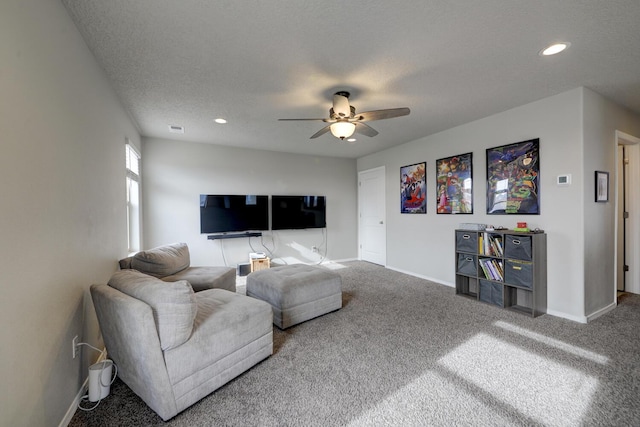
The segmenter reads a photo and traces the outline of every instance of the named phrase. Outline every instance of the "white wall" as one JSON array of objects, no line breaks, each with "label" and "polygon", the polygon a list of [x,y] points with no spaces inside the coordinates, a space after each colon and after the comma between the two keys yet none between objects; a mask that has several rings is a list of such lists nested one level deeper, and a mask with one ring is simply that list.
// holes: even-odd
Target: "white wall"
[{"label": "white wall", "polygon": [[[640,116],[624,109],[591,90],[585,89],[583,93],[584,164],[585,182],[584,192],[585,278],[585,314],[588,316],[596,314],[601,310],[614,307],[616,302],[615,285],[615,266],[616,192],[616,144],[615,131],[618,130],[630,135],[640,136]],[[595,170],[610,172],[609,203],[594,203]],[[637,183],[631,183],[630,191],[638,191]]]},{"label": "white wall", "polygon": [[100,342],[95,316],[88,294],[89,284],[106,281],[116,268],[116,260],[126,252],[126,228],[124,170],[124,141],[126,136],[139,143],[138,134],[60,2],[44,0],[3,0],[0,5],[0,129],[2,153],[0,157],[0,237],[0,270],[2,274],[2,296],[0,300],[0,376],[2,383],[0,398],[0,426],[52,426],[61,422],[86,377],[88,364],[98,356],[85,348],[83,358],[71,359],[71,342],[74,335],[97,346]]},{"label": "white wall", "polygon": [[[355,160],[290,154],[150,138],[144,140],[142,168],[145,249],[176,241],[186,242],[189,246],[193,265],[228,265],[234,267],[239,263],[248,263],[248,253],[254,251],[272,252],[273,261],[283,263],[316,263],[329,260],[353,259],[357,257],[357,218],[357,177]],[[327,197],[327,225],[326,234],[319,229],[267,232],[264,238],[248,238],[210,241],[200,233],[199,194],[323,195]],[[321,253],[312,253],[312,246],[321,247]]]},{"label": "white wall", "polygon": [[[384,165],[387,172],[387,267],[429,278],[453,286],[455,281],[454,230],[462,222],[477,222],[513,228],[518,221],[526,221],[530,227],[543,229],[547,232],[548,276],[548,312],[584,322],[584,224],[582,209],[587,185],[591,188],[591,179],[583,181],[582,119],[582,89],[579,88],[470,123],[387,150],[358,159],[358,171]],[[540,138],[540,215],[486,215],[486,148],[532,139]],[[451,215],[435,214],[435,163],[438,159],[468,152],[473,152],[473,191],[474,215]],[[399,167],[420,161],[427,161],[427,215],[400,214],[399,197],[400,182]],[[561,174],[572,174],[572,185],[562,187],[556,186],[556,177]]]}]

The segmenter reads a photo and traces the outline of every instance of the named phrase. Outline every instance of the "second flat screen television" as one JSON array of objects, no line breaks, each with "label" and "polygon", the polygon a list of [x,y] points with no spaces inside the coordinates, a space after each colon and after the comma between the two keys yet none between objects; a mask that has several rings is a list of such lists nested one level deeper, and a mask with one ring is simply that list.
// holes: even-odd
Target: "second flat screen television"
[{"label": "second flat screen television", "polygon": [[318,228],[326,228],[326,201],[325,196],[282,196],[274,195],[272,198],[272,230]]}]

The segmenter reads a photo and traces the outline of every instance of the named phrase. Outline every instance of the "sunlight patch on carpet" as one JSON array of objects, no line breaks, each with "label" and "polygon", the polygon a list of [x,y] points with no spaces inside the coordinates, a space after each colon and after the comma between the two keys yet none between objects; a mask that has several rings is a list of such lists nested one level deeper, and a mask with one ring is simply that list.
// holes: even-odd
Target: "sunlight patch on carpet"
[{"label": "sunlight patch on carpet", "polygon": [[562,350],[566,352],[589,360],[599,364],[606,365],[610,361],[608,357],[564,342],[559,340],[554,339],[503,321],[496,321],[494,325],[509,331],[552,347]]},{"label": "sunlight patch on carpet", "polygon": [[330,270],[337,270],[349,268],[348,266],[332,261],[328,261],[330,262],[324,262],[323,261],[322,266]]},{"label": "sunlight patch on carpet", "polygon": [[438,363],[455,375],[463,379],[489,395],[493,398],[510,406],[528,418],[547,425],[579,425],[590,405],[593,396],[598,386],[598,379],[580,371],[485,334],[480,333],[439,359]]},{"label": "sunlight patch on carpet", "polygon": [[482,401],[469,392],[461,389],[444,375],[432,370],[428,370],[409,383],[393,392],[377,403],[370,409],[360,414],[347,425],[351,427],[374,426],[406,426],[429,425],[511,425],[510,419]]}]

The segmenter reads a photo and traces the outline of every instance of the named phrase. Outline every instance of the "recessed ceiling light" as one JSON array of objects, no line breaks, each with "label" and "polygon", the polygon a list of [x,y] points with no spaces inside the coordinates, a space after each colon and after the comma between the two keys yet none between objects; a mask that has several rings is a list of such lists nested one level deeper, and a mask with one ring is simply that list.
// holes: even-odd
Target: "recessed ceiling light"
[{"label": "recessed ceiling light", "polygon": [[557,43],[549,46],[540,51],[539,54],[541,56],[548,56],[557,54],[563,51],[570,46],[570,43],[566,42],[561,42],[563,43]]},{"label": "recessed ceiling light", "polygon": [[214,121],[219,124],[223,124],[227,123],[227,120],[223,118],[216,118]]},{"label": "recessed ceiling light", "polygon": [[184,128],[183,126],[175,125],[169,125],[169,132],[174,133],[184,134]]}]

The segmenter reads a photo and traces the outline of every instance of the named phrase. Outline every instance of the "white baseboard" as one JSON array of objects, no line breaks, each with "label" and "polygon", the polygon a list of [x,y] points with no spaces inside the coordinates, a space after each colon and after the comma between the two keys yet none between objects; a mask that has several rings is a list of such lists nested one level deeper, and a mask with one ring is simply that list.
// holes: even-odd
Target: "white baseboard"
[{"label": "white baseboard", "polygon": [[566,313],[548,309],[546,313],[553,316],[563,318],[574,321],[580,323],[586,324],[592,321],[616,308],[617,304],[615,302],[589,315],[585,316],[578,316],[570,315]]},{"label": "white baseboard", "polygon": [[547,314],[557,317],[562,318],[576,322],[585,324],[589,322],[588,321],[587,317],[583,316],[577,316],[571,315],[566,313],[553,310],[547,308],[546,313]]},{"label": "white baseboard", "polygon": [[[80,389],[72,402],[65,415],[57,427],[67,427],[76,412],[82,398],[88,391],[88,373]],[[94,363],[101,362],[107,358],[107,352],[105,347],[98,358]]]},{"label": "white baseboard", "polygon": [[588,322],[592,321],[605,314],[611,311],[617,307],[617,304],[618,303],[614,302],[591,314],[586,317],[587,321]]},{"label": "white baseboard", "polygon": [[[576,322],[585,324],[607,313],[615,308],[616,304],[614,303],[588,316],[575,316],[562,312],[547,309],[546,313],[553,316],[567,319]],[[425,276],[401,269],[390,266],[387,266],[388,269],[409,275],[434,282],[436,283],[455,288],[455,284],[430,277]]]},{"label": "white baseboard", "polygon": [[440,284],[446,286],[455,288],[455,284],[443,281],[442,280],[426,276],[414,273],[414,272],[404,270],[396,268],[391,266],[387,266],[386,268],[395,271],[415,277],[419,278]]}]

